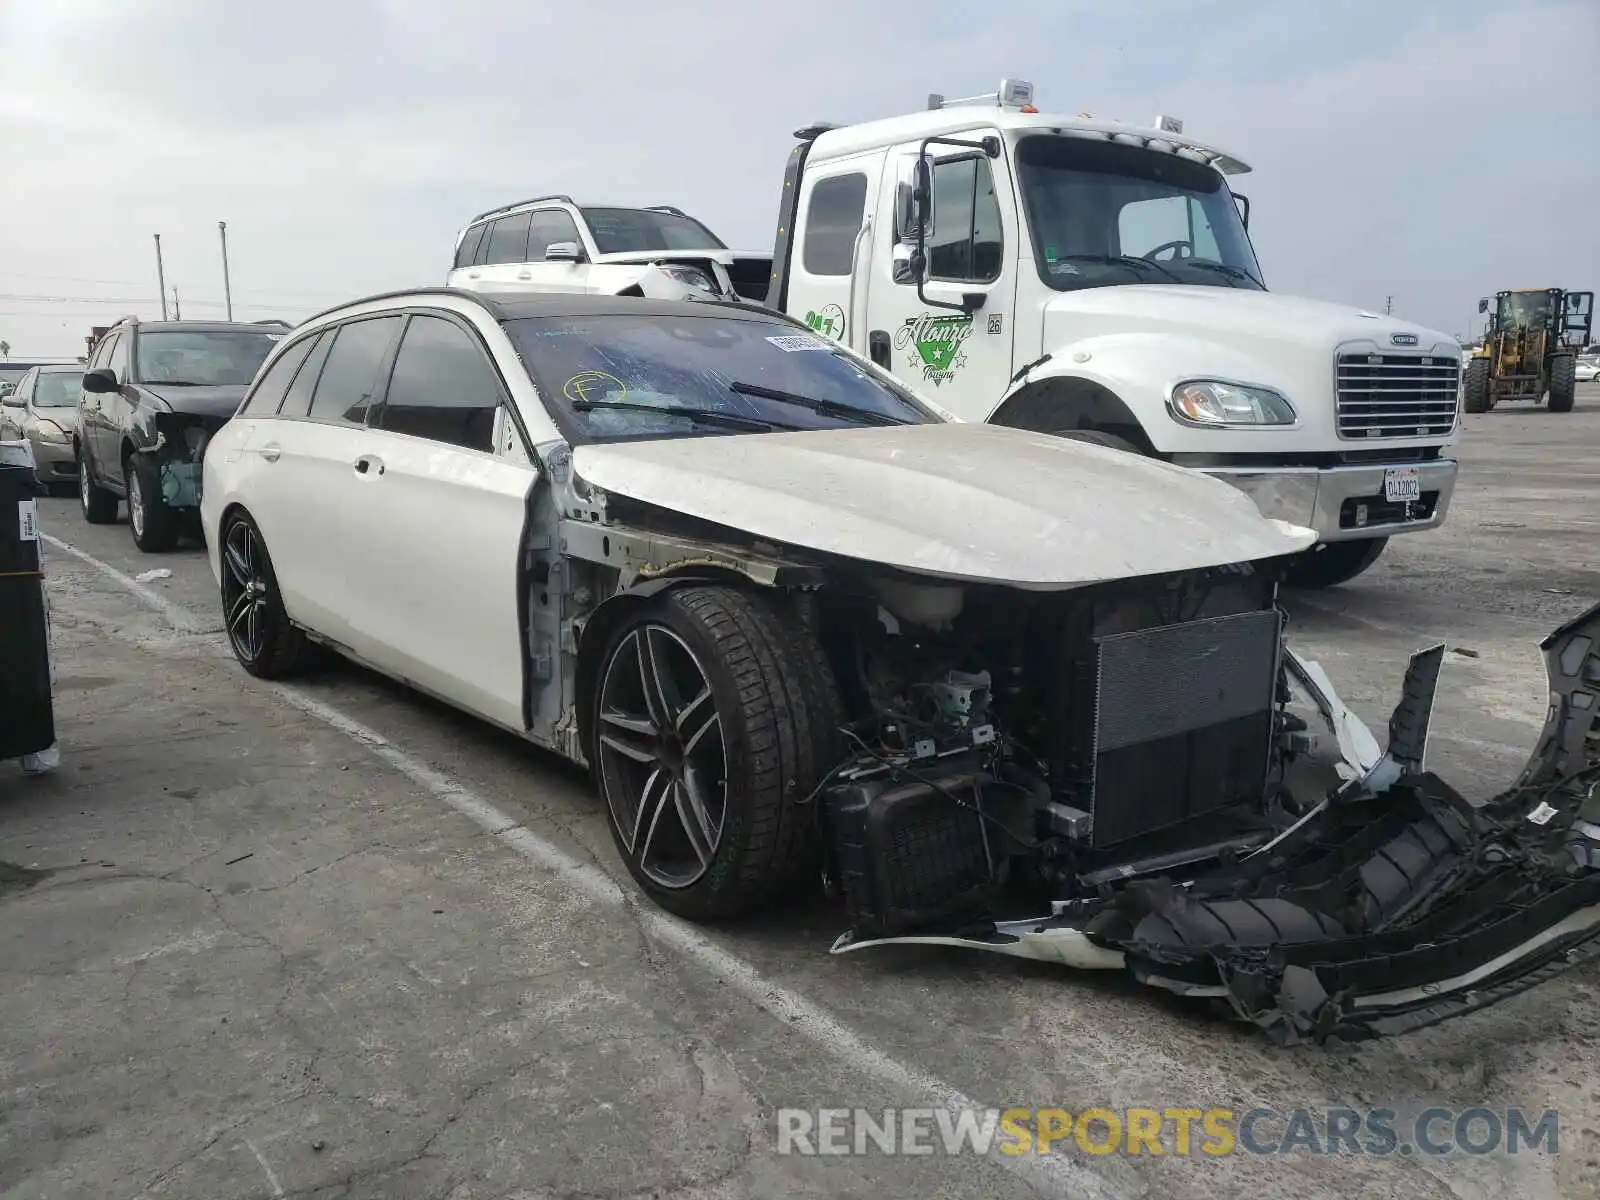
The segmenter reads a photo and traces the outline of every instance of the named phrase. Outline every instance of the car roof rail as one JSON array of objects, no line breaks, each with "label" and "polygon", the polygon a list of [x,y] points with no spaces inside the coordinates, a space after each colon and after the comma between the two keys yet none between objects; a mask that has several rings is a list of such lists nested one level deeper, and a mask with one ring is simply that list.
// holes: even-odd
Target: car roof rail
[{"label": "car roof rail", "polygon": [[254,325],[270,325],[288,329],[293,327],[290,323],[281,319],[264,319],[251,322]]},{"label": "car roof rail", "polygon": [[689,215],[681,209],[677,207],[669,205],[656,205],[647,207],[646,211],[653,211],[690,219]]},{"label": "car roof rail", "polygon": [[547,201],[558,201],[577,207],[576,203],[570,195],[557,193],[537,196],[497,207],[478,214],[470,219],[467,224],[469,227],[487,218],[503,214],[527,205]]}]

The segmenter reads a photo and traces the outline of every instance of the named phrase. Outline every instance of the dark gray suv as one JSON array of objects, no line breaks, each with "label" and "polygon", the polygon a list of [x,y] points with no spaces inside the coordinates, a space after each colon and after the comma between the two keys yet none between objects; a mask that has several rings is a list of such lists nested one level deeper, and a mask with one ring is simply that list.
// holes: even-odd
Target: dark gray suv
[{"label": "dark gray suv", "polygon": [[130,317],[112,327],[94,349],[83,376],[76,447],[80,496],[85,519],[94,524],[114,523],[120,500],[126,499],[134,541],[142,551],[157,552],[171,549],[197,518],[203,454],[208,439],[232,417],[262,362],[289,327],[285,322],[241,323],[194,321],[143,322]]}]

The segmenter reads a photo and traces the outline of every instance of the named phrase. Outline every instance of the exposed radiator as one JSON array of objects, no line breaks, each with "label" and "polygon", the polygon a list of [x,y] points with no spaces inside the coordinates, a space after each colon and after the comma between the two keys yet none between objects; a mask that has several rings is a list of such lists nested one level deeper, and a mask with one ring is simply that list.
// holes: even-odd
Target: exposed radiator
[{"label": "exposed radiator", "polygon": [[1223,807],[1258,802],[1265,785],[1277,695],[1279,616],[1270,609],[1093,638],[1091,671],[1093,704],[1079,735],[1088,734],[1088,752],[1077,757],[1087,765],[1093,845],[1099,848],[1176,825]]}]

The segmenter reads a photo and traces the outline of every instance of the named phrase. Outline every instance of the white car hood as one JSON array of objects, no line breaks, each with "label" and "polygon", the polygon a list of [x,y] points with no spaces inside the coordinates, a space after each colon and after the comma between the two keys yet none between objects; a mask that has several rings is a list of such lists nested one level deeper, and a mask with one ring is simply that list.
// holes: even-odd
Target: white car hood
[{"label": "white car hood", "polygon": [[1089,288],[1063,293],[1048,302],[1047,349],[1096,335],[1147,332],[1201,335],[1243,345],[1271,342],[1326,351],[1345,341],[1371,341],[1384,348],[1393,346],[1392,335],[1416,337],[1402,348],[1425,353],[1443,347],[1446,353],[1458,353],[1458,343],[1449,335],[1389,316],[1334,303],[1281,294],[1223,287],[1145,284]]},{"label": "white car hood", "polygon": [[931,424],[694,438],[580,446],[572,459],[576,474],[595,488],[745,532],[760,539],[944,578],[1046,590],[1274,557],[1305,549],[1315,541],[1311,531],[1264,518],[1245,493],[1208,476],[1099,446],[1001,427],[973,424]]}]

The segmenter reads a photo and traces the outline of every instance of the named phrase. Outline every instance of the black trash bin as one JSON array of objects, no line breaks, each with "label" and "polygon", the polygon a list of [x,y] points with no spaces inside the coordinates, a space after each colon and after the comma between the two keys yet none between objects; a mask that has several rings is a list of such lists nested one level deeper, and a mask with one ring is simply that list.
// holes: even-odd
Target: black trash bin
[{"label": "black trash bin", "polygon": [[38,533],[36,477],[30,454],[22,444],[0,445],[0,761],[39,753],[55,745],[48,629]]}]

